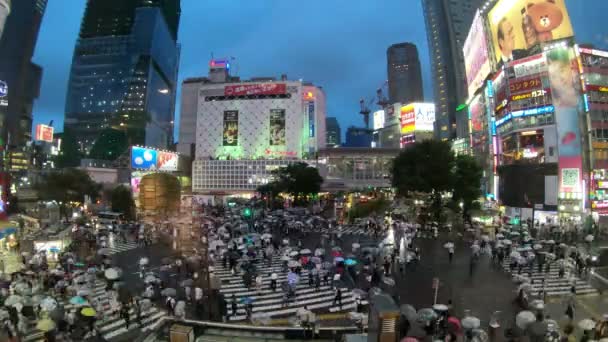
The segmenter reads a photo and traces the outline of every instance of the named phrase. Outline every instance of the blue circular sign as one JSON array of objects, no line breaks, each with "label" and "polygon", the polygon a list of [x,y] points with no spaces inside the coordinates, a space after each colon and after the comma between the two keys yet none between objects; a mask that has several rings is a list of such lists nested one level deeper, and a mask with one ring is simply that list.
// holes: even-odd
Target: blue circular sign
[{"label": "blue circular sign", "polygon": [[6,82],[4,81],[0,81],[0,97],[4,97],[8,95],[8,86]]}]

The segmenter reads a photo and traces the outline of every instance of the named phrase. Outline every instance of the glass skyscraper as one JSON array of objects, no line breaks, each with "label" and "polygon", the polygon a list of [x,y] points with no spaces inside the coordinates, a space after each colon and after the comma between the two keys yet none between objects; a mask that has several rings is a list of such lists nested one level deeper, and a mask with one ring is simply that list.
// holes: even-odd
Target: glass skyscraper
[{"label": "glass skyscraper", "polygon": [[482,0],[422,0],[428,41],[433,83],[434,97],[436,108],[435,134],[437,139],[450,140],[456,138],[456,109],[458,105],[466,100],[467,95],[464,60],[462,49],[476,11]]},{"label": "glass skyscraper", "polygon": [[166,148],[173,143],[173,127],[176,86],[180,50],[177,41],[177,37],[180,15],[180,0],[88,0],[73,58],[66,102],[65,131],[73,136],[83,152],[89,152],[102,131],[111,128],[125,132],[129,143],[161,148]]},{"label": "glass skyscraper", "polygon": [[[31,141],[32,121],[32,111],[35,99],[38,98],[42,73],[42,68],[31,61],[34,53],[43,16],[46,8],[47,0],[24,0],[12,1],[0,0],[0,9],[3,15],[7,15],[0,44],[0,145],[8,151],[5,170],[14,171],[26,170],[29,165],[28,151],[26,147],[27,143]],[[10,15],[7,9],[10,4]]]}]

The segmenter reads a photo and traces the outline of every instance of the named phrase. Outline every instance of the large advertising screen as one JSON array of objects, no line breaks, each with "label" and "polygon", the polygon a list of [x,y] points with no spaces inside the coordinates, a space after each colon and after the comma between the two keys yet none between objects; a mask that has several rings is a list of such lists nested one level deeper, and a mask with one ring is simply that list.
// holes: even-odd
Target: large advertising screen
[{"label": "large advertising screen", "polygon": [[498,0],[495,6],[488,13],[488,20],[496,62],[502,63],[527,57],[538,44],[573,36],[573,30],[564,0]]},{"label": "large advertising screen", "polygon": [[485,114],[485,108],[481,100],[481,96],[478,95],[470,102],[469,107],[469,112],[471,123],[471,133],[477,133],[482,132],[484,128]]},{"label": "large advertising screen", "polygon": [[250,84],[230,85],[224,87],[224,96],[235,96],[258,95],[276,95],[285,94],[287,90],[286,84],[282,83],[265,83],[261,84]]},{"label": "large advertising screen", "polygon": [[373,113],[373,129],[376,130],[383,128],[385,124],[385,111],[383,110],[379,110]]},{"label": "large advertising screen", "polygon": [[400,111],[401,127],[401,134],[404,135],[413,133],[415,130],[415,111],[414,104],[409,104],[401,107]]},{"label": "large advertising screen", "polygon": [[236,110],[228,110],[224,111],[223,124],[223,146],[238,146],[238,116],[239,112]]},{"label": "large advertising screen", "polygon": [[54,128],[51,126],[40,124],[39,123],[36,127],[36,131],[35,138],[36,141],[43,141],[52,143],[53,141]]},{"label": "large advertising screen", "polygon": [[491,71],[491,66],[487,44],[487,40],[484,28],[484,23],[479,11],[477,11],[468,35],[464,43],[463,51],[466,69],[466,75],[469,97],[471,96],[482,86],[485,79]]},{"label": "large advertising screen", "polygon": [[558,48],[547,52],[548,67],[557,128],[559,159],[559,175],[560,193],[582,193],[582,147],[578,112],[580,96],[577,96],[577,74],[573,62],[575,58],[574,51],[569,48]]},{"label": "large advertising screen", "polygon": [[135,146],[131,148],[131,169],[146,170],[169,171],[177,171],[179,156],[175,152],[162,151],[150,148]]},{"label": "large advertising screen", "polygon": [[284,146],[286,143],[285,115],[285,109],[270,109],[270,135],[269,144],[272,146]]}]

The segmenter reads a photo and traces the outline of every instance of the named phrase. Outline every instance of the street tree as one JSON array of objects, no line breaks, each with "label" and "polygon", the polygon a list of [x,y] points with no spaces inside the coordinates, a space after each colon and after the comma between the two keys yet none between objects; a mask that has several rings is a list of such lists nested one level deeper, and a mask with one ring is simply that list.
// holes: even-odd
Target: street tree
[{"label": "street tree", "polygon": [[131,190],[127,187],[123,185],[119,185],[113,189],[110,194],[111,207],[113,212],[118,212],[123,213],[126,219],[131,220],[134,218],[135,204]]},{"label": "street tree", "polygon": [[415,143],[403,150],[394,160],[392,167],[392,184],[399,196],[409,197],[416,192],[426,193],[430,195],[430,205],[434,220],[441,223],[442,197],[442,193],[452,190],[452,181],[454,162],[454,155],[448,142],[433,140],[426,140],[426,141]]},{"label": "street tree", "polygon": [[68,214],[67,209],[71,203],[85,203],[85,197],[89,197],[93,201],[98,197],[101,189],[101,185],[92,180],[90,176],[84,171],[77,169],[70,168],[62,170],[53,171],[42,176],[39,182],[35,183],[35,188],[41,200],[51,201],[55,201],[59,204],[60,212],[67,220]]},{"label": "street tree", "polygon": [[480,183],[483,173],[482,168],[474,157],[466,155],[460,155],[455,158],[453,173],[453,193],[452,200],[457,203],[462,203],[462,212],[463,218],[467,218],[474,202],[481,196]]},{"label": "street tree", "polygon": [[323,179],[316,168],[300,162],[296,163],[277,169],[272,172],[273,180],[269,183],[258,188],[260,193],[272,194],[273,197],[282,192],[290,194],[294,197],[296,204],[305,202],[305,198],[309,195],[314,195],[319,193]]}]

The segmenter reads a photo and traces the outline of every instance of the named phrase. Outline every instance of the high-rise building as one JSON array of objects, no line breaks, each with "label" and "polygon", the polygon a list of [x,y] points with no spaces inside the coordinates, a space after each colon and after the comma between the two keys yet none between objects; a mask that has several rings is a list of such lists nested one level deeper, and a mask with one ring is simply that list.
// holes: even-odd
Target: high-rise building
[{"label": "high-rise building", "polygon": [[460,0],[456,1],[440,0],[422,0],[426,27],[432,73],[434,96],[434,101],[436,105],[436,128],[435,135],[437,139],[448,140],[456,137],[456,124],[455,115],[457,106],[465,100],[467,96],[464,61],[462,49],[476,11],[482,2],[481,0]]},{"label": "high-rise building", "polygon": [[0,0],[0,39],[2,36],[3,30],[8,16],[10,13],[10,0]]},{"label": "high-rise building", "polygon": [[387,50],[387,71],[390,103],[405,103],[420,102],[424,101],[422,80],[420,62],[416,45],[409,43],[392,44]]},{"label": "high-rise building", "polygon": [[341,129],[338,121],[336,117],[326,117],[326,143],[327,147],[333,147],[341,145]]},{"label": "high-rise building", "polygon": [[161,148],[166,148],[173,143],[173,125],[177,75],[180,49],[177,43],[177,36],[181,9],[180,0],[88,0],[73,58],[66,102],[65,130],[75,138],[83,152],[89,152],[102,131],[111,128],[126,132],[128,143]]},{"label": "high-rise building", "polygon": [[[6,170],[15,171],[27,169],[29,161],[25,145],[31,140],[32,118],[32,111],[34,100],[39,96],[40,83],[42,75],[42,68],[31,61],[35,48],[41,23],[46,7],[47,0],[20,0],[11,2],[10,14],[6,19],[0,45],[0,115],[1,139],[0,146],[6,147],[8,154],[8,165],[4,165]],[[0,0],[0,12],[4,12],[10,2]]]}]

